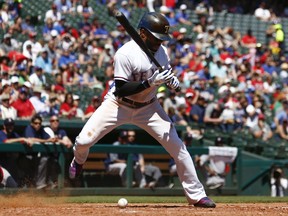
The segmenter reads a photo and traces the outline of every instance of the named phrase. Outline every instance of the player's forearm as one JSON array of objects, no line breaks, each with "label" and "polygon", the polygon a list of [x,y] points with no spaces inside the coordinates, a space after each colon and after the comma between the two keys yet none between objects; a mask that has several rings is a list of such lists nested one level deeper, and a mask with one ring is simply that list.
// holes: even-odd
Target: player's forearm
[{"label": "player's forearm", "polygon": [[21,137],[22,138],[15,138],[7,139],[6,138],[5,143],[9,144],[8,143],[10,144],[11,143],[23,142],[26,142],[26,139]]},{"label": "player's forearm", "polygon": [[279,135],[282,139],[286,139],[287,141],[288,137],[280,124],[279,126],[278,124],[276,132],[277,130]]},{"label": "player's forearm", "polygon": [[126,160],[119,159],[117,159],[111,162],[115,163],[126,163]]},{"label": "player's forearm", "polygon": [[47,139],[36,138],[32,137],[30,138],[33,143],[41,143],[52,142],[55,141],[51,138]]},{"label": "player's forearm", "polygon": [[126,82],[121,80],[120,80],[115,80],[116,90],[114,93],[116,95],[114,96],[123,97],[135,94],[140,92],[150,87],[148,81],[141,82],[143,81]]}]

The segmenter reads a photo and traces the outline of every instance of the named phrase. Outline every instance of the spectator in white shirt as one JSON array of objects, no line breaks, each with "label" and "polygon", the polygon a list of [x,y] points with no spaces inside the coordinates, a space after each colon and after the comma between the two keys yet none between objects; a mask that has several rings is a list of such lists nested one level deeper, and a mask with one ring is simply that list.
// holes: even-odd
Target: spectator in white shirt
[{"label": "spectator in white shirt", "polygon": [[40,67],[35,67],[34,73],[29,76],[29,80],[33,87],[34,86],[44,86],[46,83],[46,78],[43,74],[43,69]]},{"label": "spectator in white shirt", "polygon": [[265,2],[261,2],[259,6],[255,11],[254,14],[256,17],[257,18],[263,21],[269,21],[271,17],[271,15],[270,11],[266,8],[266,4]]},{"label": "spectator in white shirt", "polygon": [[92,7],[88,5],[90,4],[89,3],[88,0],[82,0],[82,3],[77,6],[77,13],[82,14],[87,14],[92,15],[94,12]]},{"label": "spectator in white shirt", "polygon": [[[29,34],[29,39],[24,42],[23,47],[23,56],[24,54],[27,58],[31,58],[33,63],[34,66],[37,57],[39,53],[42,49],[42,45],[36,40],[37,33],[35,32]],[[28,46],[29,48],[31,45],[31,50],[28,50]]]},{"label": "spectator in white shirt", "polygon": [[4,119],[11,118],[15,120],[17,116],[17,111],[14,107],[10,106],[10,95],[5,93],[1,95],[1,103],[0,108],[1,118]]},{"label": "spectator in white shirt", "polygon": [[33,96],[29,99],[33,106],[36,112],[36,114],[38,114],[42,117],[47,117],[49,114],[50,109],[49,105],[45,104],[41,99],[42,89],[40,86],[35,86],[33,89]]},{"label": "spectator in white shirt", "polygon": [[58,10],[57,12],[57,6],[53,3],[50,10],[49,10],[45,13],[45,17],[44,21],[46,22],[48,18],[52,19],[53,22],[57,22],[61,20],[61,14]]}]

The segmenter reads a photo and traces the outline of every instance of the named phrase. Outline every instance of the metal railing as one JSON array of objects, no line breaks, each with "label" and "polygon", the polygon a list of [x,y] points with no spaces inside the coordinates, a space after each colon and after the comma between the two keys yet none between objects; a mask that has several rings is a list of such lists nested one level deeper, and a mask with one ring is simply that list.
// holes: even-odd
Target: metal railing
[{"label": "metal railing", "polygon": [[[234,174],[237,182],[222,189],[233,191],[229,194],[253,194],[259,187],[259,191],[263,190],[263,183],[261,186],[261,181],[265,176],[269,175],[270,169],[273,165],[287,166],[288,160],[272,160],[243,151],[238,148],[238,154],[236,160],[236,171]],[[99,153],[128,153],[127,168],[127,186],[124,188],[110,189],[112,188],[95,188],[94,193],[110,194],[111,192],[116,193],[116,191],[130,194],[144,192],[134,187],[132,191],[133,162],[132,157],[133,153],[164,154],[168,154],[166,150],[161,146],[136,145],[130,146],[114,146],[110,144],[96,144],[90,148],[90,153],[96,152]],[[55,152],[59,153],[59,164],[61,168],[61,173],[58,177],[58,190],[69,190],[73,194],[72,190],[78,191],[75,194],[86,194],[84,193],[92,194],[91,190],[87,188],[64,188],[65,171],[66,163],[70,163],[70,161],[65,161],[65,157],[64,154],[68,153],[72,153],[72,149],[68,149],[62,145],[50,143],[44,144],[34,144],[32,148],[20,143],[16,143],[10,144],[0,143],[0,152],[8,152],[31,153],[36,152],[55,153]],[[195,155],[208,154],[209,150],[209,147],[188,147],[187,149],[191,155]],[[266,185],[264,194],[267,194],[269,189],[269,185]],[[172,193],[170,188],[169,192],[166,188],[166,193]],[[143,193],[148,193],[147,191]]]}]

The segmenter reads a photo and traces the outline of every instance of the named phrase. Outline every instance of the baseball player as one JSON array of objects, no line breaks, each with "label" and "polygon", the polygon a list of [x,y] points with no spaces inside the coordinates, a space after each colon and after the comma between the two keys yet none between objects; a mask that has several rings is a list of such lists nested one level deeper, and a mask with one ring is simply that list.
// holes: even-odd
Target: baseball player
[{"label": "baseball player", "polygon": [[8,171],[4,168],[0,166],[0,188],[17,188],[18,186],[16,182]]},{"label": "baseball player", "polygon": [[74,149],[74,157],[69,168],[70,179],[78,177],[82,171],[82,166],[86,160],[89,153],[89,148],[99,141],[105,135],[117,127],[123,124],[133,124],[138,126],[146,131],[160,143],[174,159],[177,166],[177,172],[185,192],[189,204],[199,207],[213,208],[217,206],[212,200],[207,197],[203,186],[199,180],[191,157],[185,146],[179,137],[172,123],[166,113],[156,99],[157,87],[165,83],[171,88],[175,89],[179,86],[179,82],[177,78],[173,73],[169,63],[170,60],[166,49],[161,42],[171,39],[168,33],[169,29],[169,24],[166,18],[162,14],[155,12],[150,12],[143,15],[138,25],[139,35],[163,68],[162,72],[158,69],[136,43],[132,40],[126,43],[115,53],[114,60],[114,82],[101,105],[94,113],[87,122],[76,139]]}]

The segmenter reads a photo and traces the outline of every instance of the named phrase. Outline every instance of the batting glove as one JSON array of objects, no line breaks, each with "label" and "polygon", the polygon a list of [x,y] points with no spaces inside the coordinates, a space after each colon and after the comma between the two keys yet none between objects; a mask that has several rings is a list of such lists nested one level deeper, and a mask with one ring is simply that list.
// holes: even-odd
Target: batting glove
[{"label": "batting glove", "polygon": [[177,89],[178,88],[180,83],[177,77],[175,76],[173,76],[170,80],[170,81],[166,83],[167,86],[172,89]]},{"label": "batting glove", "polygon": [[150,86],[160,86],[162,84],[167,82],[173,77],[172,68],[162,71],[158,70],[156,70],[152,76],[148,79],[148,82]]}]

